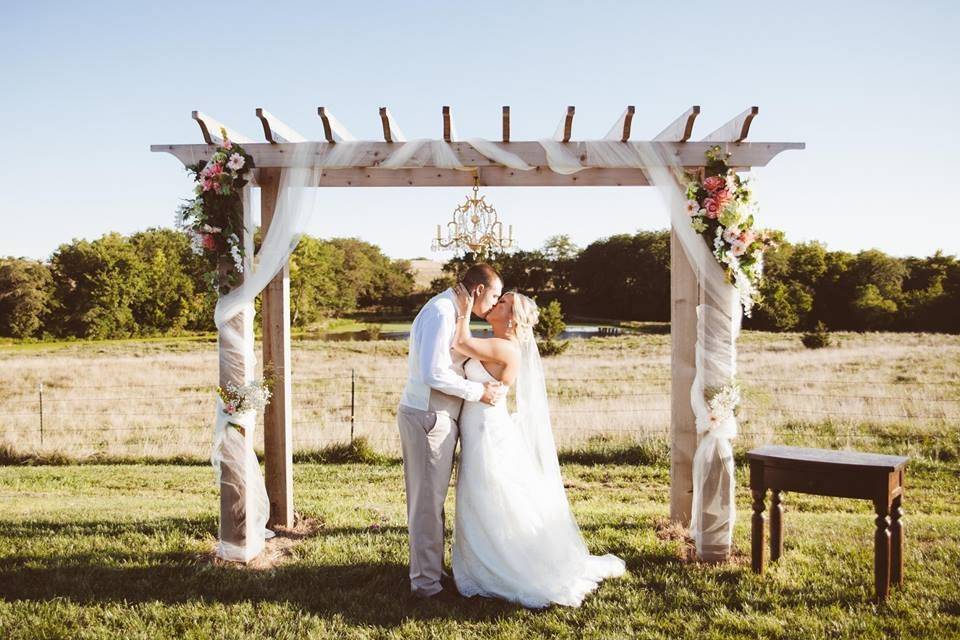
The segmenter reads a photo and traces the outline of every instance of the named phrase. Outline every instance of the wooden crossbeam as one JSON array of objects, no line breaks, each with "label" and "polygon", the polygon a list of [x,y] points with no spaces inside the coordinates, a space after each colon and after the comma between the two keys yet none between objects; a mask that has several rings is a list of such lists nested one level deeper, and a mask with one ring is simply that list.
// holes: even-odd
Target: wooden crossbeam
[{"label": "wooden crossbeam", "polygon": [[[706,150],[719,143],[723,151],[731,154],[728,160],[729,166],[746,168],[756,166],[764,166],[776,155],[786,150],[804,148],[804,143],[776,142],[743,142],[739,144],[719,142],[662,142],[680,166],[691,167],[703,166]],[[253,156],[258,168],[293,166],[294,162],[307,162],[310,166],[335,150],[336,144],[317,142],[309,157],[296,153],[298,145],[290,143],[245,143],[245,150]],[[517,156],[529,165],[549,171],[544,147],[537,141],[516,141],[497,145],[504,150]],[[352,166],[376,168],[397,149],[393,143],[381,142],[367,142]],[[211,157],[214,150],[206,145],[153,145],[150,150],[171,153],[186,164]],[[502,166],[480,153],[470,143],[454,141],[450,144],[460,163],[469,167],[489,168]],[[582,159],[583,166],[596,168],[601,173],[614,169],[592,166],[589,145],[584,142],[573,141],[568,144],[569,152]],[[424,171],[429,172],[435,170],[425,166]]]},{"label": "wooden crossbeam", "polygon": [[452,141],[451,136],[451,121],[450,106],[442,106],[443,128],[443,140],[449,143]]},{"label": "wooden crossbeam", "polygon": [[510,106],[502,106],[502,141],[507,144],[510,140]]},{"label": "wooden crossbeam", "polygon": [[401,142],[405,142],[406,140],[389,111],[386,107],[380,107],[379,112],[383,129],[384,140],[388,143]]},{"label": "wooden crossbeam", "polygon": [[191,112],[191,116],[199,125],[205,144],[212,145],[222,141],[221,129],[225,131],[229,139],[235,142],[244,144],[253,142],[251,139],[230,128],[208,115],[196,110]]},{"label": "wooden crossbeam", "polygon": [[739,143],[746,139],[752,121],[758,113],[758,106],[752,106],[702,139],[702,141],[717,142],[728,142]]},{"label": "wooden crossbeam", "polygon": [[335,143],[339,141],[353,141],[354,138],[340,121],[325,107],[322,106],[318,108],[318,115],[322,121],[325,138],[329,143]]},{"label": "wooden crossbeam", "polygon": [[278,119],[263,108],[256,108],[256,116],[260,119],[267,142],[274,144],[285,142],[305,142],[306,138]]},{"label": "wooden crossbeam", "polygon": [[568,106],[564,122],[564,132],[561,141],[566,143],[570,141],[572,130],[572,126],[575,110],[575,106]]},{"label": "wooden crossbeam", "polygon": [[671,123],[663,131],[653,138],[654,141],[671,142],[685,142],[689,140],[692,134],[694,122],[700,111],[700,106],[694,105]]}]

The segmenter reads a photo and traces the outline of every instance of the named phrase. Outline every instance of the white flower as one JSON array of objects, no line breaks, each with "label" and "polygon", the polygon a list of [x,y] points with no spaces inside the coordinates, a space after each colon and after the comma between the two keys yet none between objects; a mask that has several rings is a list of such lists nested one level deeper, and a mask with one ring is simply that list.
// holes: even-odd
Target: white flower
[{"label": "white flower", "polygon": [[230,246],[230,253],[233,259],[236,270],[241,273],[243,272],[243,257],[241,254],[239,246],[235,244]]},{"label": "white flower", "polygon": [[245,162],[244,157],[237,153],[231,155],[227,165],[231,170],[238,171],[244,166]]},{"label": "white flower", "polygon": [[212,226],[208,224],[205,224],[202,226],[202,230],[208,233],[219,233],[222,229],[218,227]]},{"label": "white flower", "polygon": [[191,229],[187,231],[190,240],[191,250],[195,255],[203,255],[204,251],[202,243],[202,236]]},{"label": "white flower", "polygon": [[738,239],[740,235],[740,231],[737,227],[731,226],[726,228],[723,232],[723,238],[727,243],[732,243]]},{"label": "white flower", "polygon": [[699,203],[695,200],[690,199],[686,201],[685,206],[686,213],[690,216],[694,216],[699,215],[700,211],[700,207]]},{"label": "white flower", "polygon": [[709,418],[713,427],[717,423],[733,416],[740,402],[740,389],[737,384],[731,383],[714,390],[705,392],[706,403],[709,410]]}]

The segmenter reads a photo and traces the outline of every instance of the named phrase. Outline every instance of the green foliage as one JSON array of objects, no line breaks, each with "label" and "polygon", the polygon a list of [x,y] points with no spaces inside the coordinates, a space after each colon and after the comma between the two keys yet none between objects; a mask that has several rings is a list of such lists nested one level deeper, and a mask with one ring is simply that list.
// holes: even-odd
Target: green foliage
[{"label": "green foliage", "polygon": [[802,344],[809,349],[817,349],[831,346],[832,341],[830,335],[822,321],[818,321],[816,327],[812,330],[803,334],[801,338]]},{"label": "green foliage", "polygon": [[42,263],[22,258],[0,259],[0,336],[19,338],[37,337],[42,327],[44,314],[49,310],[52,279],[48,267]]},{"label": "green foliage", "polygon": [[118,338],[138,335],[140,331],[133,314],[134,305],[148,293],[142,267],[141,259],[130,242],[118,233],[111,232],[94,241],[78,240],[60,246],[50,259],[54,290],[49,329],[59,337],[72,336],[91,339]]},{"label": "green foliage", "polygon": [[538,322],[534,329],[535,334],[540,340],[537,345],[541,355],[546,356],[558,355],[564,352],[569,346],[569,341],[559,342],[555,340],[566,329],[560,302],[556,300],[552,300],[547,304],[539,307],[539,315]]},{"label": "green foliage", "polygon": [[577,296],[571,306],[579,314],[589,317],[596,317],[638,320],[669,320],[670,297],[670,243],[669,230],[656,231],[641,231],[636,234],[619,234],[593,242],[580,253],[571,269],[571,279]]}]

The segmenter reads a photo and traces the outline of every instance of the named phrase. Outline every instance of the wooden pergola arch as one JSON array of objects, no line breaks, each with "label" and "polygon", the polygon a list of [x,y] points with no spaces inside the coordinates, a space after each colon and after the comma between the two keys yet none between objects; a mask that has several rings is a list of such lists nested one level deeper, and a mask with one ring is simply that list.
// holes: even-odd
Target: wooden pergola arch
[{"label": "wooden pergola arch", "polygon": [[[495,163],[467,143],[453,139],[450,108],[442,107],[442,139],[449,143],[462,165],[476,169],[468,171],[431,166],[428,162],[418,168],[388,169],[378,166],[405,141],[387,107],[379,108],[384,141],[366,143],[367,152],[352,167],[323,169],[318,187],[399,187],[472,186],[476,175],[481,186],[648,186],[643,169],[592,166],[587,145],[572,138],[575,107],[568,107],[563,122],[561,141],[587,168],[570,175],[556,173],[549,167],[543,146],[537,141],[512,141],[510,129],[510,107],[503,106],[501,140],[495,144],[535,167],[525,172]],[[671,483],[670,516],[673,521],[689,524],[693,486],[692,461],[698,439],[689,395],[695,372],[696,308],[705,296],[679,244],[675,229],[671,229]],[[270,525],[293,526],[292,437],[292,396],[290,366],[289,266],[285,267],[263,291],[262,309],[263,362],[277,373],[272,400],[264,415],[265,479],[271,508]],[[151,151],[171,153],[185,164],[211,158],[222,127],[230,139],[240,143],[254,159],[257,169],[254,177],[261,190],[261,226],[266,232],[274,215],[282,168],[292,166],[294,145],[308,140],[262,108],[255,111],[262,126],[265,142],[256,142],[202,113],[192,112],[203,136],[203,144],[151,145]],[[705,152],[716,144],[729,155],[728,164],[740,172],[767,165],[781,151],[805,148],[802,142],[746,142],[749,130],[759,108],[751,107],[705,137],[692,142],[693,127],[701,107],[692,106],[651,139],[668,147],[682,165],[694,171],[705,164]],[[351,136],[325,107],[317,108],[326,140],[315,144],[318,159]],[[629,105],[617,125],[622,127],[620,142],[630,141],[635,109]],[[230,371],[220,370],[220,385],[232,380]]]}]

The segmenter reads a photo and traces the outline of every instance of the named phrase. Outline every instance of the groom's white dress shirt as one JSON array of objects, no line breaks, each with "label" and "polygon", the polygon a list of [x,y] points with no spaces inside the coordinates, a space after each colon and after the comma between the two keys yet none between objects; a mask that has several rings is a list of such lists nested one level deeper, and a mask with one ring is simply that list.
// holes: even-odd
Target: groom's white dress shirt
[{"label": "groom's white dress shirt", "polygon": [[454,371],[451,353],[456,327],[456,311],[455,295],[450,288],[429,300],[420,311],[412,324],[409,343],[408,378],[400,403],[405,406],[426,411],[429,407],[431,389],[470,401],[479,401],[484,391],[483,384],[463,378]]}]

